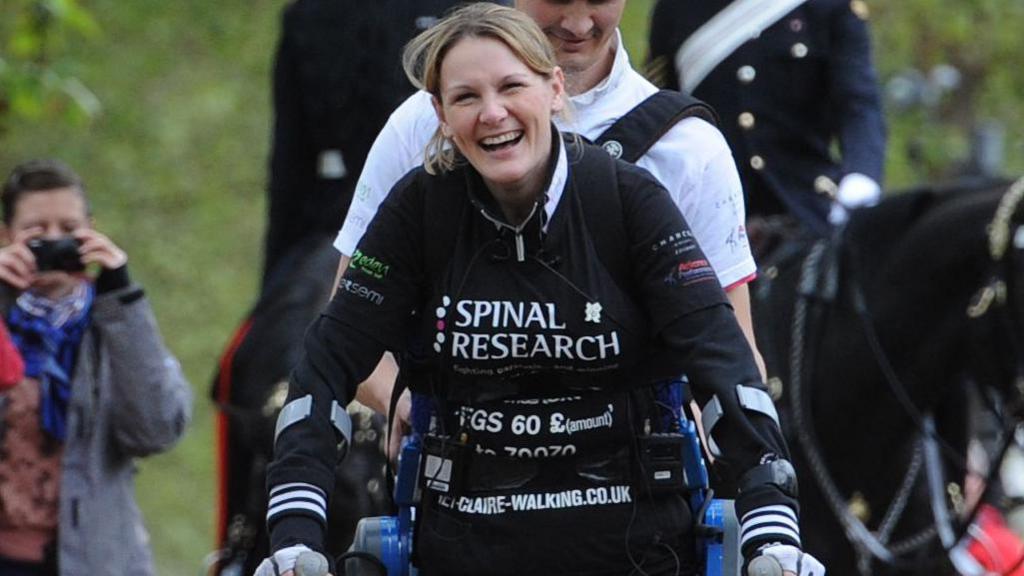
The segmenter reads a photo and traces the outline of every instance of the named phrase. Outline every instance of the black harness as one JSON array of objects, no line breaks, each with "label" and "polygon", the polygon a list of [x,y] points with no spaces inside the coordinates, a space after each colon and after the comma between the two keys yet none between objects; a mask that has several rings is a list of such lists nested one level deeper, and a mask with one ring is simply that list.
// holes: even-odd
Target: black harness
[{"label": "black harness", "polygon": [[[576,144],[581,138],[575,135],[566,134],[566,150],[575,192],[582,210],[584,233],[592,244],[600,262],[623,292],[631,293],[631,275],[628,254],[622,247],[629,245],[623,219],[622,200],[617,189],[609,184],[617,181],[615,162],[601,154],[586,152]],[[691,96],[670,90],[661,90],[637,105],[618,120],[595,141],[613,158],[635,163],[671,128],[685,118],[696,117],[717,125],[717,117],[709,106]],[[461,193],[451,195],[446,189],[443,194],[431,193],[424,208],[424,220],[432,230],[451,232],[432,236],[424,247],[425,270],[428,278],[439,278],[445,274],[456,243],[456,230],[467,209],[479,208],[466,202]],[[400,396],[407,387],[421,394],[414,398],[413,428],[423,433],[429,426],[429,414],[446,413],[445,386],[441,386],[432,367],[424,366],[409,358],[402,358],[398,381],[392,393],[390,414],[394,414]],[[646,386],[632,393],[642,411],[656,412],[655,393]]]},{"label": "black harness", "polygon": [[[628,242],[623,221],[621,197],[607,183],[615,181],[614,163],[593,155],[580,154],[574,142],[578,136],[568,134],[566,138],[568,155],[579,195],[587,234],[602,264],[621,288],[628,293],[630,266],[626,252],[622,249]],[[640,103],[620,118],[593,142],[614,157],[634,164],[669,130],[679,122],[690,117],[697,117],[717,126],[717,115],[710,106],[687,94],[672,90],[660,90]],[[454,232],[466,206],[461,199],[450,195],[432,195],[424,208],[424,221],[430,224],[431,229],[449,231],[453,233],[432,236],[424,248],[427,277],[439,277],[447,267],[456,240]],[[400,377],[393,391],[389,413],[393,414],[399,397],[410,384],[426,376],[418,367],[405,362],[401,369],[408,377]],[[601,234],[591,234],[590,230],[601,230]]]},{"label": "black harness", "polygon": [[[448,404],[456,401],[463,410],[469,405],[488,407],[484,399],[466,396],[457,379],[440,379],[443,369],[428,355],[423,364],[408,356],[401,359],[400,378],[393,391],[391,415],[405,387],[414,389],[413,426],[422,436],[425,460],[451,465],[451,474],[441,475],[425,464],[420,478],[421,488],[433,490],[430,502],[422,502],[426,510],[441,510],[441,493],[459,495],[503,490],[510,486],[561,486],[565,470],[575,469],[574,477],[588,478],[587,474],[651,491],[683,492],[681,465],[672,477],[671,487],[649,482],[641,483],[633,468],[653,469],[660,464],[645,443],[648,435],[636,435],[630,442],[605,454],[584,451],[561,464],[542,467],[536,461],[488,456],[488,444],[476,443],[483,431],[476,428],[475,452],[471,454],[465,440],[467,429],[443,429],[436,435],[428,420],[441,423],[451,415]],[[622,117],[599,141],[611,157],[590,146],[577,146],[578,137],[567,135],[565,148],[570,175],[560,217],[572,217],[578,228],[570,235],[576,242],[589,243],[589,258],[595,257],[625,300],[633,300],[633,276],[623,210],[618,182],[622,181],[614,157],[635,162],[676,122],[694,115],[715,121],[709,107],[682,94],[665,91],[655,94]],[[426,278],[435,279],[453,302],[462,301],[462,290],[477,254],[468,258],[463,234],[471,234],[474,228],[462,225],[482,207],[464,194],[465,182],[441,177],[437,189],[424,197],[425,228],[438,232],[427,237],[423,249]],[[580,372],[577,387],[589,381],[589,387],[600,387],[601,398],[622,399],[614,408],[617,438],[624,426],[640,429],[639,419],[619,420],[626,414],[660,414],[654,389],[645,375],[631,375],[627,381]],[[520,238],[509,239],[509,258],[522,258],[523,252],[538,265],[542,265],[574,287],[566,262],[560,267],[555,260],[563,253],[549,254],[529,246],[531,235],[524,250]],[[485,383],[489,395],[501,390],[493,399],[521,396],[514,387],[523,385],[515,379]],[[667,444],[661,449],[681,458],[681,447]],[[570,383],[566,390],[573,390],[573,375],[555,377]],[[602,300],[606,314],[611,314],[613,301]],[[580,251],[566,247],[566,253],[580,259]],[[417,523],[418,538],[430,528]],[[687,506],[682,499],[673,499],[673,506]],[[594,449],[606,450],[618,441]],[[607,291],[594,283],[592,290]],[[442,515],[432,512],[435,523]],[[627,331],[631,323],[620,320]],[[637,464],[635,458],[652,460]]]}]

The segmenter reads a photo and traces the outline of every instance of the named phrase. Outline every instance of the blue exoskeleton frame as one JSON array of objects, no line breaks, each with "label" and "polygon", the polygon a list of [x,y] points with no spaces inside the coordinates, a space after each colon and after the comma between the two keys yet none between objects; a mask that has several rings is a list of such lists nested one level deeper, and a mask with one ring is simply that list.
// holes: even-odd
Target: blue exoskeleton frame
[{"label": "blue exoskeleton frame", "polygon": [[[679,407],[672,416],[678,419],[678,429],[684,440],[682,444],[683,482],[689,492],[691,508],[701,513],[703,522],[696,530],[704,556],[705,576],[739,576],[743,560],[739,548],[738,528],[732,500],[715,499],[709,489],[708,475],[696,424],[681,408],[685,393],[686,381],[676,381],[670,387],[671,405]],[[386,568],[388,576],[416,576],[418,570],[410,563],[413,541],[413,525],[415,518],[422,445],[419,435],[413,434],[403,439],[395,484],[394,497],[398,512],[397,516],[363,518],[358,524],[351,550],[369,553],[379,558]],[[345,573],[351,576],[359,574],[358,561],[349,561]]]},{"label": "blue exoskeleton frame", "polygon": [[[413,526],[418,498],[418,479],[422,447],[419,435],[413,434],[403,439],[398,462],[398,470],[395,481],[394,498],[398,512],[397,516],[385,516],[364,518],[359,521],[350,550],[366,552],[378,557],[387,569],[387,576],[416,576],[417,571],[410,561],[413,539]],[[351,576],[359,574],[359,561],[348,561],[344,573]]]}]

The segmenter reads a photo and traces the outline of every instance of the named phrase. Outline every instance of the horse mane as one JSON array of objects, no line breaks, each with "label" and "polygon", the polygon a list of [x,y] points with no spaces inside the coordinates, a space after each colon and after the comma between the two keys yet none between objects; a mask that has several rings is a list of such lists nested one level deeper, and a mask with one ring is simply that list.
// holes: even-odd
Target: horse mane
[{"label": "horse mane", "polygon": [[943,392],[931,384],[946,375],[962,369],[967,356],[948,352],[961,349],[966,341],[967,307],[992,270],[987,241],[987,230],[1006,187],[1002,185],[980,189],[922,188],[888,198],[877,206],[856,212],[841,236],[842,250],[840,309],[855,310],[859,289],[869,318],[895,369],[912,389],[921,386],[929,390],[932,401]]}]

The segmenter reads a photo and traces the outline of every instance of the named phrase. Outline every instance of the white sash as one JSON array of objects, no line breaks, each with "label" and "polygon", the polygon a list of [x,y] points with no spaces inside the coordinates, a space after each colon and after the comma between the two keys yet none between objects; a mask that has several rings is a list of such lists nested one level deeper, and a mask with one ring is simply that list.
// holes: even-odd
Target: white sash
[{"label": "white sash", "polygon": [[676,53],[674,62],[682,91],[691,93],[712,70],[742,44],[758,36],[766,29],[807,0],[735,0],[697,30],[685,41]]}]

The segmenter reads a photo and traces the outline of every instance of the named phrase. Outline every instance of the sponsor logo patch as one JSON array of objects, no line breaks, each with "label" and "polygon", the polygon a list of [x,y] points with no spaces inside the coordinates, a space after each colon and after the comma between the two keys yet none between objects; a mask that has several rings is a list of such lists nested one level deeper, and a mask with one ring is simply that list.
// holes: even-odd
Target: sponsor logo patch
[{"label": "sponsor logo patch", "polygon": [[349,267],[367,274],[375,278],[380,279],[386,278],[390,270],[390,265],[383,262],[372,256],[367,255],[357,248],[352,256]]},{"label": "sponsor logo patch", "polygon": [[706,259],[698,259],[680,262],[664,279],[665,283],[670,286],[679,285],[683,286],[705,281],[711,280],[716,278],[716,274]]},{"label": "sponsor logo patch", "polygon": [[384,296],[378,292],[351,280],[343,278],[339,284],[339,290],[343,290],[359,297],[368,300],[379,307],[384,301]]},{"label": "sponsor logo patch", "polygon": [[651,244],[651,251],[656,252],[663,250],[668,251],[674,256],[678,256],[686,252],[693,250],[697,245],[693,233],[689,230],[680,230],[669,235]]}]

